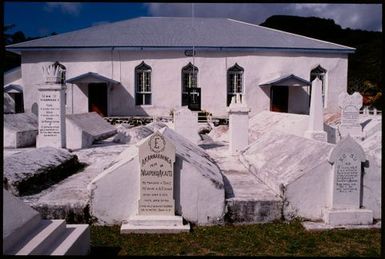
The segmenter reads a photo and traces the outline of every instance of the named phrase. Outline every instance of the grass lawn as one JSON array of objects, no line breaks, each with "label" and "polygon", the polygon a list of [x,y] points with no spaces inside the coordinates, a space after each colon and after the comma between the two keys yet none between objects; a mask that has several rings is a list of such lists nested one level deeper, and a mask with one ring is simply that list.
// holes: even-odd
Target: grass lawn
[{"label": "grass lawn", "polygon": [[265,224],[243,225],[233,225],[202,227],[193,227],[190,233],[170,234],[130,234],[120,235],[120,226],[109,227],[91,226],[91,255],[183,255],[252,256],[364,256],[379,257],[381,249],[381,229],[306,231],[298,220],[289,223],[279,222]]}]

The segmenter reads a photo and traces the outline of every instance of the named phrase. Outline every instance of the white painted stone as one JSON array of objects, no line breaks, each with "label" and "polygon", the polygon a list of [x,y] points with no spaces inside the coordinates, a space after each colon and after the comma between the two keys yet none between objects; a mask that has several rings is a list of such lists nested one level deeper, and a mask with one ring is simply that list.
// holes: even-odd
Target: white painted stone
[{"label": "white painted stone", "polygon": [[8,93],[4,92],[4,107],[3,105],[4,110],[4,114],[10,114],[15,113],[15,102],[11,96]]},{"label": "white painted stone", "polygon": [[366,157],[363,148],[348,135],[346,138],[342,139],[330,153],[328,160],[333,165],[332,192],[330,208],[335,209],[360,209],[361,189],[361,163],[366,162]]},{"label": "white painted stone", "polygon": [[3,119],[4,117],[4,127],[3,142],[5,148],[16,148],[23,147],[34,146],[36,142],[36,137],[38,133],[38,120],[37,116],[32,113],[19,113],[15,114],[4,114]]},{"label": "white painted stone", "polygon": [[312,83],[312,91],[310,107],[310,111],[309,116],[310,114],[308,130],[305,132],[304,137],[320,141],[327,141],[327,134],[324,130],[323,121],[323,111],[322,88],[322,81],[317,77]]},{"label": "white painted stone", "polygon": [[87,224],[66,225],[65,220],[42,220],[39,213],[14,196],[3,189],[4,204],[3,223],[3,255],[87,255],[90,250],[90,230]]},{"label": "white painted stone", "polygon": [[39,128],[36,144],[37,147],[45,147],[47,146],[59,148],[66,148],[66,138],[65,115],[65,87],[59,84],[47,84],[39,87],[39,110],[38,114]]},{"label": "white painted stone", "polygon": [[250,110],[247,105],[246,100],[241,100],[240,94],[237,94],[232,100],[228,109],[229,115],[229,150],[230,154],[235,155],[244,149],[249,143],[249,137],[248,133],[249,123],[249,114]]},{"label": "white painted stone", "polygon": [[128,129],[121,125],[117,127],[117,134],[113,137],[113,142],[117,143],[128,144],[136,144],[136,143],[152,134],[154,131],[150,128],[146,126],[140,126],[129,128]]},{"label": "white painted stone", "polygon": [[122,224],[120,231],[121,234],[136,233],[172,233],[189,232],[190,228],[189,224],[183,224],[183,219],[181,216],[169,215],[139,215],[128,218],[130,219],[126,222]]},{"label": "white painted stone", "polygon": [[[318,220],[322,219],[322,210],[327,204],[329,197],[327,196],[330,192],[329,180],[328,175],[324,173],[331,170],[331,166],[327,161],[327,155],[334,145],[327,143],[301,137],[277,132],[271,132],[262,135],[255,141],[248,146],[239,156],[240,160],[250,172],[265,184],[276,194],[280,196],[284,200],[283,215],[286,219],[291,219],[295,217],[301,217],[313,220]],[[322,193],[326,195],[319,195]]]},{"label": "white painted stone", "polygon": [[69,149],[77,149],[90,147],[94,142],[100,140],[105,139],[112,136],[118,132],[116,128],[102,118],[98,113],[94,112],[89,113],[75,114],[66,115],[66,147]]},{"label": "white painted stone", "polygon": [[363,99],[360,93],[356,92],[354,94],[350,95],[345,92],[339,95],[338,104],[341,109],[341,123],[339,127],[339,132],[342,138],[343,138],[349,135],[358,140],[362,140],[362,128],[359,122],[359,111],[362,106],[362,101]]},{"label": "white painted stone", "polygon": [[175,215],[175,201],[173,197],[174,177],[175,147],[170,141],[162,136],[159,132],[155,132],[154,134],[139,146],[140,176],[140,197],[139,202],[138,215]]},{"label": "white painted stone", "polygon": [[[209,157],[209,155],[200,148],[170,129],[165,127],[158,131],[176,147],[176,160],[174,165],[175,171],[174,186],[175,214],[181,216],[188,221],[201,225],[205,225],[216,224],[223,221],[225,210],[224,184],[222,176],[218,168]],[[138,146],[149,138],[149,137],[136,144],[130,146],[120,154],[111,167],[108,168],[96,177],[87,187],[90,191],[91,196],[90,201],[90,212],[97,220],[97,224],[110,225],[119,225],[124,221],[137,214],[138,210],[138,201],[140,197],[140,166],[138,152]]]},{"label": "white painted stone", "polygon": [[198,133],[198,114],[195,112],[193,112],[186,107],[188,106],[184,106],[174,112],[174,130],[179,134],[191,141],[192,143],[197,144],[201,139]]},{"label": "white painted stone", "polygon": [[363,148],[348,135],[347,137],[343,138],[329,154],[328,160],[333,166],[331,181],[332,188],[331,186],[332,195],[328,205],[323,212],[323,218],[326,224],[337,225],[371,224],[373,221],[373,210],[362,209],[362,196],[363,192],[362,187],[362,164],[367,160]]}]

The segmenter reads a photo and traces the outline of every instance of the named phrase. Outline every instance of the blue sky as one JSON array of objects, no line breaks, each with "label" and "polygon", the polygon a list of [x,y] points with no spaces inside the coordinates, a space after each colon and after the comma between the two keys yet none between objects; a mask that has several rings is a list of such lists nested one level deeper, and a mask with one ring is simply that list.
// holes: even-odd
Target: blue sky
[{"label": "blue sky", "polygon": [[[43,36],[53,32],[60,33],[79,29],[99,24],[123,20],[141,16],[191,16],[191,3],[135,3],[129,2],[125,3],[79,2],[17,2],[5,1],[4,6],[4,25],[15,24],[14,29],[9,32],[22,31],[28,36]],[[377,31],[382,31],[382,4],[294,4],[280,3],[276,4],[248,3],[235,4],[215,3],[196,3],[194,7],[195,16],[204,17],[226,17],[256,24],[262,23],[266,18],[276,14],[306,16],[313,16],[332,19],[344,28],[349,27],[353,29],[359,29]]]}]

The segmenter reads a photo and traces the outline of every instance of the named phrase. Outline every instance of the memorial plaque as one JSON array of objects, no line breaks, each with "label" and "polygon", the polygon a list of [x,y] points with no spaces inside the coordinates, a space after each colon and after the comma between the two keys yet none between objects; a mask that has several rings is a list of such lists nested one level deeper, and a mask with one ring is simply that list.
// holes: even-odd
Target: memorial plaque
[{"label": "memorial plaque", "polygon": [[138,215],[175,215],[175,203],[173,195],[174,175],[174,170],[173,166],[175,161],[175,146],[171,143],[158,132],[156,132],[152,135],[139,148],[140,176],[140,197],[139,202]]},{"label": "memorial plaque", "polygon": [[333,209],[360,209],[361,181],[362,168],[361,163],[365,161],[365,155],[360,145],[353,140],[350,136],[349,136],[339,142],[336,147],[332,150],[328,160],[333,164],[333,172],[332,205]]},{"label": "memorial plaque", "polygon": [[50,86],[43,87],[39,89],[39,105],[38,122],[39,120],[38,130],[37,147],[50,146],[60,148],[65,147],[65,104],[64,95],[65,89],[58,85]]}]

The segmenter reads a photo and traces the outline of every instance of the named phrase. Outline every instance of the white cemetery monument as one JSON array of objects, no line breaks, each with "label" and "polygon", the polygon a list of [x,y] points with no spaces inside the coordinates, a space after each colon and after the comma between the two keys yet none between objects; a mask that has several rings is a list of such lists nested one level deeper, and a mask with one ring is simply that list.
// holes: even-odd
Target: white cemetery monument
[{"label": "white cemetery monument", "polygon": [[44,84],[39,86],[38,125],[39,125],[38,134],[36,142],[36,147],[42,147],[49,146],[59,148],[63,148],[66,146],[65,119],[65,86],[61,82],[63,70],[60,64],[56,63],[42,68],[45,80]]},{"label": "white cemetery monument", "polygon": [[200,137],[198,133],[198,118],[197,113],[195,113],[188,109],[186,105],[174,112],[174,130],[179,134],[190,140],[192,143],[197,144],[200,139]]},{"label": "white cemetery monument", "polygon": [[229,150],[232,155],[236,155],[242,150],[249,144],[249,136],[248,132],[249,128],[249,114],[250,110],[247,105],[245,98],[241,98],[240,94],[238,94],[232,98],[230,105],[228,109],[229,115]]},{"label": "white cemetery monument", "polygon": [[342,93],[339,95],[338,104],[341,109],[341,123],[339,127],[339,132],[342,139],[348,135],[349,135],[358,140],[362,140],[362,128],[359,122],[359,113],[361,106],[362,108],[363,99],[360,93],[356,92],[351,95],[347,93]]},{"label": "white cemetery monument", "polygon": [[139,184],[140,198],[138,202],[138,211],[137,215],[130,218],[121,228],[121,233],[172,233],[189,231],[189,225],[183,225],[183,217],[175,215],[174,184],[174,176],[175,146],[170,142],[159,132],[156,132],[139,146],[139,153],[140,173]]},{"label": "white cemetery monument", "polygon": [[312,91],[311,98],[309,120],[308,129],[304,135],[306,138],[327,142],[327,134],[324,130],[323,121],[323,112],[322,89],[322,81],[317,77],[312,83]]},{"label": "white cemetery monument", "polygon": [[362,164],[367,160],[363,149],[352,137],[348,136],[340,141],[330,153],[328,160],[333,166],[330,182],[331,186],[331,195],[328,206],[323,212],[324,220],[326,224],[335,225],[345,225],[372,224],[373,220],[373,211],[371,210],[362,208],[363,168]]}]

